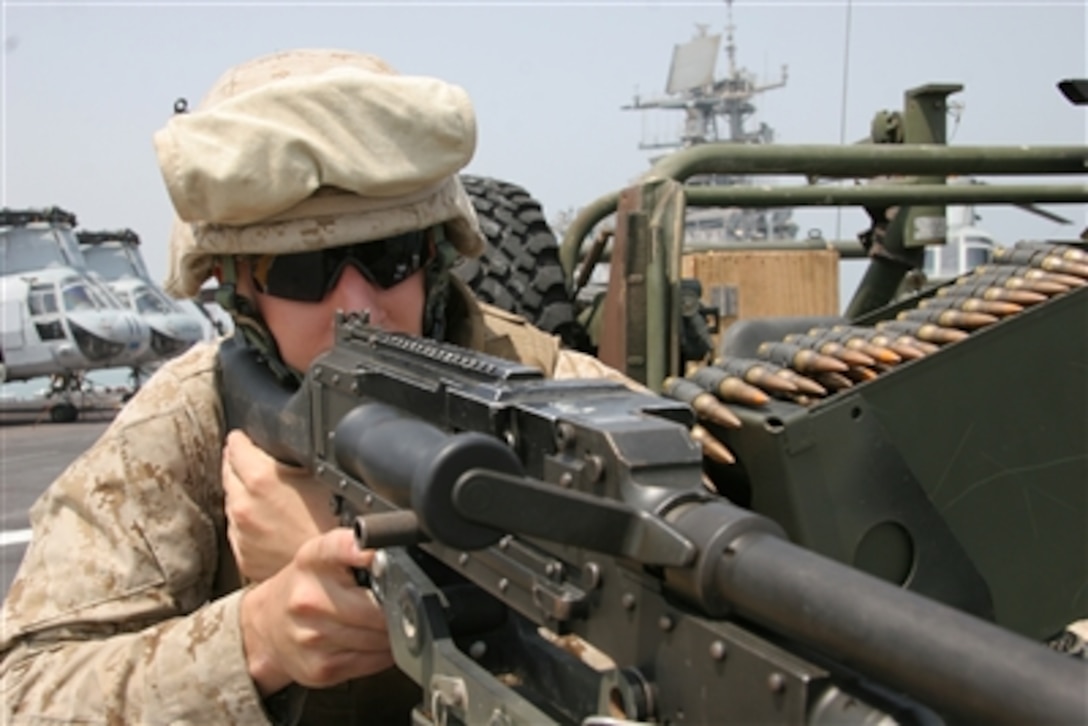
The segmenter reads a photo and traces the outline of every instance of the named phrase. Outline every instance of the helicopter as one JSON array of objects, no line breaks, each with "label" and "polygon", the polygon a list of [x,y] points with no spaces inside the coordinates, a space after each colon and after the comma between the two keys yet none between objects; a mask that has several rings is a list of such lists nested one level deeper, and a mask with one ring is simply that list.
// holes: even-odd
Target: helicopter
[{"label": "helicopter", "polygon": [[47,398],[54,399],[53,420],[73,420],[79,414],[69,396],[82,388],[86,371],[133,366],[146,359],[151,348],[151,330],[145,319],[125,309],[102,283],[87,273],[73,231],[77,222],[75,215],[56,206],[43,209],[0,208],[0,360],[3,381],[20,381],[46,376],[52,380]]},{"label": "helicopter", "polygon": [[139,250],[140,239],[134,231],[128,228],[120,230],[91,231],[81,230],[75,233],[82,256],[91,275],[99,277],[126,308],[142,317],[150,328],[151,344],[143,359],[136,361],[134,377],[139,384],[140,367],[154,364],[179,354],[207,336],[205,320],[197,311],[183,308],[178,302],[170,298],[151,278]]}]

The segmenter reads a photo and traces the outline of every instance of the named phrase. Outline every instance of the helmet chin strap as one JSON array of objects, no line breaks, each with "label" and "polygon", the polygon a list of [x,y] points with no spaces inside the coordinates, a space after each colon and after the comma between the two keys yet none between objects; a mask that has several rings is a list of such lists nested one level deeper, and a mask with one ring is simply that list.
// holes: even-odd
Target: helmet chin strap
[{"label": "helmet chin strap", "polygon": [[224,255],[219,260],[221,271],[221,280],[215,296],[216,302],[230,314],[235,323],[235,337],[260,353],[265,363],[284,386],[295,389],[302,383],[303,373],[294,369],[284,362],[274,338],[253,301],[237,293],[238,274],[236,257]]},{"label": "helmet chin strap", "polygon": [[458,252],[451,242],[446,238],[444,225],[439,224],[432,227],[435,253],[424,269],[425,299],[423,314],[422,331],[424,336],[439,341],[446,340],[448,328],[446,315],[450,284],[449,278],[451,269],[458,256]]}]

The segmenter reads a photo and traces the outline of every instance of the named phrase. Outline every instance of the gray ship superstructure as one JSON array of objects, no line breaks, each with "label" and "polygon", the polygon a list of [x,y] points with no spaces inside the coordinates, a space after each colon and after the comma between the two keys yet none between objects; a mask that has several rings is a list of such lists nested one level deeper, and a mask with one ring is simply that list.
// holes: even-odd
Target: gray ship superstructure
[{"label": "gray ship superstructure", "polygon": [[[730,3],[730,15],[725,30],[725,53],[728,64],[726,75],[716,78],[717,59],[721,50],[722,35],[708,33],[708,25],[698,25],[695,37],[686,43],[675,46],[664,95],[651,98],[636,97],[624,110],[670,110],[684,112],[684,125],[678,137],[639,143],[642,150],[674,150],[710,142],[728,142],[746,144],[761,144],[774,142],[774,130],[764,122],[751,129],[749,123],[757,109],[753,100],[762,93],[785,86],[787,79],[787,67],[783,65],[779,80],[761,83],[755,74],[737,64]],[[686,246],[691,249],[712,248],[739,242],[794,240],[798,230],[790,209],[690,209],[687,214],[688,232]],[[741,175],[703,175],[686,180],[688,184],[752,184],[752,178]]]}]

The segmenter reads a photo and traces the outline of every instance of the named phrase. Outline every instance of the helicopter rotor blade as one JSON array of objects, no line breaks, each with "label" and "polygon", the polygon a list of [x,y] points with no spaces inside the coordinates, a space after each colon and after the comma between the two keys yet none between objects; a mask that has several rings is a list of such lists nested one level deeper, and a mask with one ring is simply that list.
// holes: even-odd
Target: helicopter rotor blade
[{"label": "helicopter rotor blade", "polygon": [[1062,216],[1031,204],[1015,204],[1014,206],[1053,222],[1066,225],[1073,224],[1071,220]]}]

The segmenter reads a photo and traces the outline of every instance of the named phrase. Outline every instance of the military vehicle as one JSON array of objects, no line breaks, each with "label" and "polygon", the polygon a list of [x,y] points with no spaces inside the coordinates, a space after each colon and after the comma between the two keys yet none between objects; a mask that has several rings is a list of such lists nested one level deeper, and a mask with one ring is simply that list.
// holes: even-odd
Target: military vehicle
[{"label": "military vehicle", "polygon": [[[1006,247],[987,243],[979,264],[948,279],[931,281],[924,274],[926,249],[947,250],[947,206],[1088,204],[1088,146],[957,147],[945,145],[946,98],[960,87],[934,84],[906,91],[903,111],[877,114],[869,144],[800,146],[705,143],[662,157],[641,179],[582,208],[558,245],[574,321],[562,335],[643,384],[699,406],[725,382],[763,380],[763,399],[728,403],[736,422],[702,421],[726,454],[703,453],[717,489],[734,503],[777,522],[797,545],[1042,643],[1084,654],[1084,640],[1066,628],[1088,617],[1088,377],[1088,231],[1063,240],[1025,240]],[[872,226],[850,244],[813,239],[692,250],[685,242],[689,211],[721,207],[778,209],[807,205],[857,205],[868,211]],[[692,175],[790,175],[867,180],[851,187],[807,184],[771,188],[686,183]],[[842,315],[837,306],[838,259],[862,254],[869,258],[868,270]],[[1077,183],[948,184],[948,179],[978,176],[1072,176]],[[518,259],[517,231],[479,203],[476,208],[503,245],[505,259]],[[591,297],[579,294],[600,262],[609,262],[608,286]],[[539,208],[526,190],[496,181],[525,207]],[[534,248],[552,256],[540,226],[534,231]],[[1059,84],[1071,101],[1084,81]]]}]

